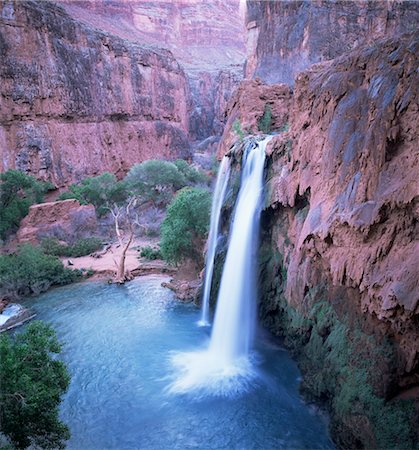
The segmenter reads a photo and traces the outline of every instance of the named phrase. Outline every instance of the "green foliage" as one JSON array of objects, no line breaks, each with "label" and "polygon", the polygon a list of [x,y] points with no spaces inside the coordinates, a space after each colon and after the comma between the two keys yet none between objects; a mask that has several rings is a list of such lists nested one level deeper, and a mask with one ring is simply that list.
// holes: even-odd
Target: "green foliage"
[{"label": "green foliage", "polygon": [[100,238],[92,237],[77,240],[73,245],[69,245],[61,244],[59,240],[55,238],[44,238],[41,242],[41,247],[44,253],[50,255],[57,256],[74,257],[78,257],[88,255],[98,250],[102,247],[102,241]]},{"label": "green foliage", "polygon": [[181,174],[186,178],[187,184],[191,185],[200,184],[208,184],[210,180],[209,178],[203,171],[196,168],[189,164],[185,160],[179,159],[174,162],[174,163],[177,168]]},{"label": "green foliage", "polygon": [[8,255],[0,255],[0,294],[9,297],[18,297],[33,293],[37,294],[46,290],[53,285],[61,285],[73,282],[80,278],[81,272],[65,268],[59,259],[54,256],[44,254],[42,250],[27,244],[19,248],[18,254]]},{"label": "green foliage", "polygon": [[185,188],[179,192],[168,208],[167,216],[162,225],[161,230],[161,250],[163,258],[168,262],[176,264],[187,257],[199,261],[202,257],[199,252],[203,240],[207,234],[209,225],[211,202],[211,196],[209,192],[201,188]]},{"label": "green foliage", "polygon": [[213,155],[211,161],[211,165],[210,170],[211,174],[213,177],[217,177],[220,165],[220,163],[217,158],[216,155]]},{"label": "green foliage", "polygon": [[70,251],[68,256],[74,257],[78,257],[88,255],[98,250],[102,247],[102,241],[100,238],[92,237],[84,238],[77,241],[70,247]]},{"label": "green foliage", "polygon": [[1,430],[10,440],[16,448],[23,449],[31,445],[42,449],[65,448],[65,442],[70,436],[68,427],[59,420],[59,405],[62,396],[68,388],[70,377],[64,364],[53,356],[60,353],[61,347],[52,328],[40,322],[32,322],[23,333],[16,334],[13,338],[4,334],[0,338],[0,404]]},{"label": "green foliage", "polygon": [[140,256],[145,258],[149,260],[153,260],[162,259],[162,257],[160,249],[157,249],[150,246],[145,246],[141,248],[140,252]]},{"label": "green foliage", "polygon": [[129,192],[127,186],[124,182],[118,182],[114,174],[106,172],[98,176],[86,178],[79,183],[70,185],[69,191],[61,194],[58,198],[60,200],[64,200],[72,198],[76,199],[82,204],[92,204],[95,206],[97,214],[101,216],[105,214],[113,204],[123,204],[129,196]]},{"label": "green foliage", "polygon": [[128,173],[125,179],[127,184],[133,192],[144,200],[153,202],[156,205],[167,205],[172,198],[175,191],[187,185],[188,183],[184,175],[174,163],[162,160],[149,160],[133,166]]},{"label": "green foliage", "polygon": [[243,141],[245,134],[241,127],[241,124],[238,118],[233,123],[232,128],[234,132],[235,132],[240,141]]},{"label": "green foliage", "polygon": [[350,328],[346,320],[339,319],[330,303],[322,300],[313,302],[307,314],[303,314],[288,304],[283,297],[279,299],[281,313],[280,328],[286,338],[285,342],[292,350],[305,374],[303,384],[304,390],[319,400],[329,399],[335,419],[344,420],[356,416],[367,416],[377,441],[377,448],[383,449],[400,448],[412,448],[415,440],[414,429],[414,415],[411,403],[400,401],[387,402],[377,394],[374,387],[379,383],[382,373],[379,369],[385,360],[391,369],[391,361],[395,356],[394,351],[388,341],[378,342],[371,336],[364,333],[355,322]]},{"label": "green foliage", "polygon": [[263,116],[259,119],[258,124],[258,130],[266,134],[270,133],[271,132],[272,122],[272,113],[271,108],[269,104],[265,104]]},{"label": "green foliage", "polygon": [[28,214],[30,205],[43,201],[43,196],[46,191],[51,188],[50,184],[37,181],[35,178],[17,170],[8,170],[7,172],[0,174],[0,238],[4,239],[8,233],[16,230],[19,226],[21,219]]},{"label": "green foliage", "polygon": [[[288,132],[290,127],[289,124],[290,123],[285,123],[279,130],[279,132],[283,133],[284,132]],[[291,143],[292,145],[292,142]]]},{"label": "green foliage", "polygon": [[[298,309],[290,305],[285,297],[285,288],[286,278],[282,275],[284,262],[276,246],[268,239],[263,239],[260,252],[261,274],[261,283],[264,296],[261,312],[263,322],[277,334],[285,337],[285,343],[295,356],[304,375],[301,387],[305,394],[313,400],[319,400],[330,408],[336,438],[340,447],[348,448],[355,440],[365,447],[372,446],[372,435],[375,439],[374,448],[380,449],[403,448],[414,448],[417,437],[415,425],[416,416],[411,402],[395,399],[388,401],[382,397],[384,381],[394,374],[398,363],[394,345],[389,339],[380,338],[363,330],[362,323],[351,317],[351,321],[343,315],[338,315],[331,303],[322,296],[327,287],[321,284],[308,289]],[[351,423],[361,423],[365,426],[354,433],[353,439],[347,434]],[[344,438],[341,429],[346,430]],[[340,301],[340,310],[344,302]]]}]

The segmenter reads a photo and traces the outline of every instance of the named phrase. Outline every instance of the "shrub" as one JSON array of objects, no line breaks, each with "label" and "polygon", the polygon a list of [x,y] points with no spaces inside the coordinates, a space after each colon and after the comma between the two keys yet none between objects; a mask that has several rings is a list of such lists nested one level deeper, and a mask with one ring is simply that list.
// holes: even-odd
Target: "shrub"
[{"label": "shrub", "polygon": [[53,285],[61,285],[73,282],[80,278],[81,274],[80,271],[65,268],[61,262],[57,257],[51,255],[47,255],[39,248],[26,244],[19,249],[17,254],[0,256],[0,295],[15,298],[33,293],[38,294],[46,290]]},{"label": "shrub", "polygon": [[44,253],[49,255],[58,256],[65,256],[66,251],[68,247],[68,246],[60,243],[60,241],[56,238],[52,237],[48,237],[41,240],[41,248]]},{"label": "shrub", "polygon": [[150,246],[146,246],[141,248],[140,252],[140,256],[145,258],[149,260],[153,260],[162,259],[162,255],[161,254],[160,249],[157,249]]},{"label": "shrub", "polygon": [[233,123],[232,128],[233,130],[236,134],[240,141],[242,141],[244,138],[245,134],[241,127],[241,124],[238,118]]},{"label": "shrub", "polygon": [[271,108],[269,104],[265,104],[263,116],[259,119],[258,123],[258,127],[259,131],[261,131],[266,134],[270,133],[272,124],[272,113]]},{"label": "shrub", "polygon": [[44,253],[50,255],[56,256],[77,257],[89,255],[95,251],[99,250],[102,246],[102,240],[93,236],[88,238],[84,238],[77,241],[72,245],[61,244],[59,240],[55,238],[46,238],[42,239],[41,243],[41,247]]},{"label": "shrub", "polygon": [[77,241],[73,245],[69,247],[69,254],[64,256],[74,257],[78,257],[88,255],[98,250],[102,247],[102,241],[100,238],[92,237],[84,238]]},{"label": "shrub", "polygon": [[64,364],[54,357],[61,352],[61,347],[52,328],[40,322],[32,322],[23,333],[16,333],[13,337],[5,334],[0,337],[0,402],[1,432],[5,434],[16,448],[26,448],[30,446],[47,449],[58,448],[65,448],[65,442],[70,436],[68,428],[64,423],[60,421],[58,408],[62,396],[67,390],[70,379],[68,372]]},{"label": "shrub", "polygon": [[52,184],[37,181],[35,178],[17,170],[8,170],[7,172],[0,174],[0,238],[4,239],[8,233],[16,230],[19,226],[21,219],[28,214],[30,205],[43,201],[43,196],[46,191],[51,188]]},{"label": "shrub", "polygon": [[168,208],[167,216],[162,225],[161,230],[161,250],[163,258],[168,262],[176,264],[187,257],[199,261],[202,257],[201,251],[203,243],[208,231],[210,215],[211,201],[211,196],[209,192],[201,188],[185,188],[179,192]]}]

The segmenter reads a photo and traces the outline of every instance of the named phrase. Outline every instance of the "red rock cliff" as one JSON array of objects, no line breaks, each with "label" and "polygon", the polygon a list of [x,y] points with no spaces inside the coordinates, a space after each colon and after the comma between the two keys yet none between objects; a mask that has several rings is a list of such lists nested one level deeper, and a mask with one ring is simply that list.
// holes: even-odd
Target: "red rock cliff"
[{"label": "red rock cliff", "polygon": [[346,1],[312,0],[295,1],[287,0],[278,1],[272,0],[248,0],[246,21],[248,30],[247,42],[248,54],[246,76],[251,77],[257,76],[270,83],[292,83],[296,74],[316,62],[332,59],[368,42],[373,42],[378,38],[416,30],[419,19],[419,4],[415,1],[382,1],[368,0]]},{"label": "red rock cliff", "polygon": [[100,173],[106,170],[123,174],[133,163],[154,157],[170,158],[191,156],[188,138],[188,115],[189,87],[183,70],[168,50],[142,46],[103,31],[99,31],[75,21],[61,7],[49,2],[40,2],[1,0],[0,5],[0,103],[0,169],[17,168],[61,186],[86,176]]},{"label": "red rock cliff", "polygon": [[[320,64],[297,76],[294,97],[294,105],[290,121],[292,131],[273,140],[273,175],[270,181],[270,205],[278,214],[287,216],[289,230],[281,230],[291,238],[288,244],[278,243],[287,257],[287,281],[286,296],[291,304],[298,305],[303,301],[307,287],[312,288],[321,280],[327,279],[332,290],[338,287],[348,289],[352,305],[347,306],[369,317],[372,322],[381,323],[391,336],[396,336],[403,356],[403,369],[406,377],[417,381],[419,358],[417,321],[419,310],[419,277],[418,258],[419,244],[415,236],[418,213],[419,187],[418,179],[419,163],[416,68],[419,40],[412,37],[405,39],[391,39],[339,58],[330,63]],[[306,218],[298,214],[305,207]]]},{"label": "red rock cliff", "polygon": [[[280,133],[268,144],[267,199],[262,216],[261,270],[262,297],[260,307],[261,321],[274,333],[281,334],[298,355],[304,372],[303,384],[315,398],[326,401],[332,412],[332,433],[340,448],[413,448],[419,405],[417,385],[419,381],[419,278],[418,203],[419,199],[418,84],[417,74],[419,47],[419,36],[410,34],[377,41],[330,61],[317,64],[297,75],[292,99],[285,85],[265,85],[257,81],[244,81],[231,103],[229,113],[254,130],[263,112],[263,103],[274,102],[272,130]],[[402,412],[401,399],[415,400],[416,416]],[[232,131],[225,130],[226,145],[219,146],[221,151],[228,151]],[[283,120],[288,117],[288,127],[282,127]]]},{"label": "red rock cliff", "polygon": [[223,128],[223,114],[226,102],[234,88],[242,78],[245,50],[244,18],[239,9],[239,0],[170,0],[149,1],[139,0],[119,0],[111,3],[103,0],[83,1],[66,0],[63,4],[68,12],[84,23],[106,30],[124,38],[170,49],[187,75],[190,90],[189,115],[189,130],[191,142],[199,142],[211,136],[219,137]]}]

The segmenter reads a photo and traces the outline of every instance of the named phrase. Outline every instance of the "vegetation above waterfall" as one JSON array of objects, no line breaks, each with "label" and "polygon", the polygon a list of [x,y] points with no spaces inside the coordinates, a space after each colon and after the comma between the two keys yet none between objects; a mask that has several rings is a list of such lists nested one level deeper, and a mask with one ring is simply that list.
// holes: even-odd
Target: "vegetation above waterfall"
[{"label": "vegetation above waterfall", "polygon": [[52,328],[40,322],[32,322],[25,331],[12,337],[6,335],[0,336],[0,431],[7,436],[15,448],[22,449],[32,446],[44,449],[65,448],[65,442],[70,436],[69,429],[59,418],[59,403],[69,384],[70,378],[64,363],[56,359],[56,355],[60,353],[61,347]]}]

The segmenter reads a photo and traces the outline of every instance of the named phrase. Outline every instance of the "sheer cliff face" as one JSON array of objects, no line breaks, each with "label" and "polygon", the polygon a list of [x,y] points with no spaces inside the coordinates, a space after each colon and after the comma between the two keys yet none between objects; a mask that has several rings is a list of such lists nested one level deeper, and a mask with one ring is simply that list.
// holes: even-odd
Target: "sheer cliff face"
[{"label": "sheer cliff face", "polygon": [[213,146],[223,130],[223,111],[228,97],[242,76],[243,48],[244,36],[239,27],[238,1],[221,2],[156,2],[108,1],[80,2],[76,1],[50,2],[0,0],[0,152],[0,171],[17,168],[60,186],[107,170],[122,176],[132,164],[151,158],[173,159],[192,156],[191,143],[208,140]]},{"label": "sheer cliff face", "polygon": [[185,74],[169,51],[148,49],[102,32],[95,31],[77,23],[60,8],[48,2],[20,2],[2,1],[0,5],[1,99],[0,128],[1,170],[16,168],[61,185],[107,170],[116,173],[124,173],[133,163],[154,157],[171,158],[189,156],[188,129],[188,88]]},{"label": "sheer cliff face", "polygon": [[247,0],[247,21],[248,34],[247,38],[248,56],[246,72],[247,77],[259,77],[269,83],[285,83],[292,84],[296,74],[316,62],[332,59],[349,51],[366,42],[372,42],[378,38],[416,30],[419,19],[419,4],[414,1],[374,1],[370,0],[352,1],[331,1],[327,0],[309,1],[269,1]]},{"label": "sheer cliff face", "polygon": [[407,39],[392,39],[339,58],[330,63],[320,64],[298,75],[296,80],[290,132],[273,140],[272,177],[269,182],[270,206],[280,221],[286,220],[287,226],[278,231],[277,243],[287,262],[287,282],[285,295],[292,305],[301,305],[308,290],[326,279],[330,288],[329,295],[332,300],[339,289],[345,288],[348,303],[345,308],[365,314],[372,323],[380,324],[392,337],[397,336],[404,374],[411,381],[416,380],[419,357],[417,345],[418,333],[416,322],[419,313],[418,272],[417,257],[419,248],[415,237],[418,215],[418,174],[419,167],[416,69],[419,40],[411,37]]},{"label": "sheer cliff face", "polygon": [[[416,2],[247,1],[247,20],[251,46],[247,69],[250,74],[262,76],[268,82],[281,81],[295,84],[292,98],[277,94],[288,90],[286,85],[264,85],[258,80],[244,83],[229,105],[229,119],[219,151],[220,156],[227,151],[232,140],[232,119],[238,118],[254,132],[263,113],[261,101],[270,106],[273,113],[273,130],[281,133],[273,139],[269,169],[268,233],[272,233],[271,244],[282,255],[287,272],[284,295],[288,303],[303,311],[310,293],[316,286],[325,285],[324,295],[339,303],[337,308],[362,317],[370,326],[394,338],[400,352],[398,384],[405,387],[418,382],[419,351],[417,346],[419,305],[417,256],[419,248],[417,240],[419,147],[418,142],[417,95],[418,34],[410,31],[418,22],[419,7]],[[267,324],[279,311],[275,303],[264,303]],[[336,59],[317,63],[304,71],[299,70],[313,62],[332,58]],[[289,126],[280,125],[287,120]]]},{"label": "sheer cliff face", "polygon": [[189,133],[191,141],[201,141],[211,136],[219,137],[223,128],[223,114],[226,102],[231,93],[243,76],[243,67],[245,55],[245,41],[244,18],[240,13],[239,0],[173,0],[169,1],[119,0],[111,3],[104,0],[86,1],[65,0],[63,5],[69,13],[84,23],[104,29],[123,38],[170,49],[187,75],[190,94],[189,103]]}]

